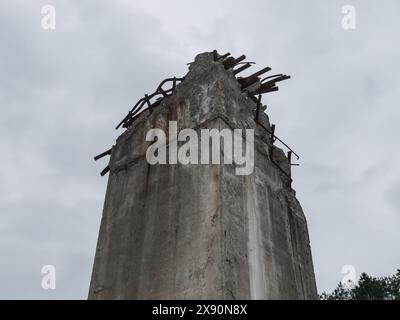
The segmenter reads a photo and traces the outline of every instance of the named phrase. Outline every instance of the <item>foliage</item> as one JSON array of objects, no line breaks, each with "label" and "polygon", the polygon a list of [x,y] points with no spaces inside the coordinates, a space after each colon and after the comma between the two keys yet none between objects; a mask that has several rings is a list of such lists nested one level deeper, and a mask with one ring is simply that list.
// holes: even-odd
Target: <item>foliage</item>
[{"label": "foliage", "polygon": [[331,293],[322,293],[320,296],[320,300],[400,300],[400,268],[395,275],[384,277],[372,277],[365,273],[362,273],[357,284],[350,283],[346,285],[339,283],[336,289]]}]

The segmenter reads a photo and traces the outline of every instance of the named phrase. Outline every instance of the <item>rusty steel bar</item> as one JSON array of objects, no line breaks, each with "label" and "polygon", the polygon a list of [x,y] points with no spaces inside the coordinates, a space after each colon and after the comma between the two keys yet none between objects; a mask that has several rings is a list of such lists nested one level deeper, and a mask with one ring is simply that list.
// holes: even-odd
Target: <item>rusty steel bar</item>
[{"label": "rusty steel bar", "polygon": [[228,70],[229,65],[234,61],[235,61],[235,58],[233,57],[229,57],[222,62],[226,70],[227,68]]},{"label": "rusty steel bar", "polygon": [[274,75],[268,76],[262,79],[261,82],[264,82],[265,80],[277,77],[283,76],[283,74],[278,74]]},{"label": "rusty steel bar", "polygon": [[152,105],[151,105],[149,96],[146,94],[145,96],[146,102],[148,106],[148,108],[150,111],[151,114],[153,112]]},{"label": "rusty steel bar", "polygon": [[213,60],[216,61],[217,61],[219,56],[217,50],[213,50]]},{"label": "rusty steel bar", "polygon": [[165,90],[161,87],[159,88],[158,88],[156,92],[162,94],[164,98],[165,97],[168,97],[168,95]]},{"label": "rusty steel bar", "polygon": [[273,69],[269,68],[271,67],[267,67],[265,68],[264,68],[253,74],[245,78],[241,79],[241,81],[245,83],[250,80],[256,78],[261,75]]},{"label": "rusty steel bar", "polygon": [[261,93],[258,97],[256,109],[256,113],[255,118],[256,122],[258,122],[260,109],[261,107],[261,102],[262,96]]},{"label": "rusty steel bar", "polygon": [[218,61],[222,59],[224,59],[228,57],[229,55],[230,57],[230,53],[229,52],[223,55],[221,55],[218,57]]},{"label": "rusty steel bar", "polygon": [[288,175],[291,179],[291,165],[292,155],[292,151],[288,151],[287,154],[288,161],[289,163],[289,170]]},{"label": "rusty steel bar", "polygon": [[241,88],[242,90],[247,88],[260,81],[260,78],[256,77],[254,78],[252,78],[244,82],[239,81],[240,84],[242,84]]},{"label": "rusty steel bar", "polygon": [[104,156],[111,155],[112,149],[111,147],[110,149],[94,157],[95,162],[96,161],[104,157]]},{"label": "rusty steel bar", "polygon": [[244,55],[241,56],[235,59],[233,59],[229,61],[228,62],[228,58],[227,61],[223,63],[225,64],[224,65],[225,69],[228,69],[233,67],[238,63],[239,63],[245,59],[246,59],[246,56]]},{"label": "rusty steel bar", "polygon": [[178,78],[174,77],[174,78],[168,78],[164,80],[159,84],[158,88],[162,87],[165,83],[169,82],[173,82],[175,78],[176,82],[177,81],[181,81],[181,82],[185,79],[184,77],[180,78]]},{"label": "rusty steel bar", "polygon": [[[146,94],[145,97],[140,99],[135,105],[128,113],[123,120],[119,123],[115,129],[119,129],[122,124],[124,128],[128,127],[134,120],[131,119],[136,119],[136,115],[137,115],[142,111],[142,107],[147,103],[151,113],[152,112],[152,108],[161,102],[157,101],[153,104],[151,104],[151,99],[157,95],[161,94],[163,97],[167,97],[169,92],[173,92],[176,87],[178,81],[182,82],[185,78],[179,78],[173,77],[175,78],[168,78],[162,81],[157,88],[157,89],[153,94],[149,95]],[[173,81],[173,85],[171,89],[165,90],[162,87],[165,83]]]},{"label": "rusty steel bar", "polygon": [[259,88],[258,89],[258,90],[262,90],[270,88],[275,86],[275,82],[267,82],[269,83],[265,83],[261,84]]},{"label": "rusty steel bar", "polygon": [[[175,89],[171,88],[170,89],[163,91],[168,94],[173,92],[174,90]],[[168,96],[170,96],[169,94]]]},{"label": "rusty steel bar", "polygon": [[287,156],[290,166],[300,166],[300,164],[294,163],[292,163],[292,155],[293,151],[288,151],[287,154]]},{"label": "rusty steel bar", "polygon": [[277,77],[273,79],[263,83],[262,86],[267,87],[269,85],[274,84],[271,86],[275,85],[276,82],[279,82],[290,79],[291,77],[286,75],[282,75],[282,76]]},{"label": "rusty steel bar", "polygon": [[251,68],[251,64],[249,63],[247,63],[237,69],[235,70],[233,70],[233,74],[235,75],[249,68],[250,66]]},{"label": "rusty steel bar", "polygon": [[135,105],[128,113],[126,117],[119,123],[115,129],[117,129],[125,122],[130,118],[133,113],[133,112],[137,107],[143,100],[145,98],[141,98]]},{"label": "rusty steel bar", "polygon": [[249,77],[257,77],[267,72],[273,70],[269,67],[266,67],[264,68],[252,75]]},{"label": "rusty steel bar", "polygon": [[275,135],[275,125],[272,125],[271,128],[272,131],[268,130],[264,125],[259,122],[257,122],[258,124],[274,138],[274,141],[277,140],[289,150],[293,152],[297,159],[298,160],[300,159],[299,155],[285,143],[285,142]]},{"label": "rusty steel bar", "polygon": [[275,141],[275,128],[276,128],[275,124],[272,124],[271,126],[271,130],[270,135],[271,133],[271,140],[270,138],[271,145],[273,145]]},{"label": "rusty steel bar", "polygon": [[152,108],[154,108],[158,106],[161,102],[163,100],[161,97],[159,98],[152,104]]},{"label": "rusty steel bar", "polygon": [[109,172],[110,170],[110,166],[109,165],[103,169],[100,174],[102,176],[103,176]]},{"label": "rusty steel bar", "polygon": [[245,78],[239,78],[238,81],[242,86],[242,89],[244,89],[257,82],[258,81],[260,81],[260,77],[259,79],[258,76],[262,75],[262,74],[271,70],[271,68],[267,67]]},{"label": "rusty steel bar", "polygon": [[141,103],[133,113],[132,111],[131,118],[133,117],[141,111],[143,106],[144,106],[146,102],[146,98],[145,97],[141,99],[142,102]]},{"label": "rusty steel bar", "polygon": [[131,118],[127,121],[124,123],[123,127],[126,128],[127,128],[132,125],[135,120],[136,122],[136,119],[143,113],[140,113]]},{"label": "rusty steel bar", "polygon": [[261,87],[254,93],[259,94],[263,94],[272,92],[279,91],[279,87],[269,87],[261,89]]},{"label": "rusty steel bar", "polygon": [[[278,75],[278,76],[264,83],[257,89],[256,93],[260,94],[265,93],[276,91],[280,90],[276,87],[276,83],[282,81],[292,78],[290,76],[284,75]],[[268,79],[269,79],[269,77],[268,77],[263,80]]]}]

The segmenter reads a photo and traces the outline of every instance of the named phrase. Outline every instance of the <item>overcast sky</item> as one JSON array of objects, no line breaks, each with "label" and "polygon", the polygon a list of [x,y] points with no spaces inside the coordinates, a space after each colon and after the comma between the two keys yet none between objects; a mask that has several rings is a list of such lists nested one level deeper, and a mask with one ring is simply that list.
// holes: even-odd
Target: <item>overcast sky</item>
[{"label": "overcast sky", "polygon": [[[107,164],[105,159],[94,163],[93,156],[109,148],[119,134],[114,128],[132,105],[146,92],[152,92],[162,79],[171,76],[183,76],[187,71],[187,64],[198,53],[215,49],[222,53],[229,51],[236,56],[243,53],[260,67],[271,66],[274,71],[291,75],[292,79],[281,84],[280,91],[265,97],[271,122],[277,124],[277,134],[289,143],[301,156],[301,166],[294,169],[294,186],[308,220],[314,264],[319,292],[333,289],[342,278],[341,267],[352,264],[358,273],[365,271],[376,276],[393,274],[400,266],[400,153],[398,140],[400,136],[400,47],[398,43],[400,26],[398,1],[334,1],[330,0],[228,1],[31,1],[1,0],[0,5],[0,253],[0,298],[68,298],[85,299],[87,295],[106,186],[107,178],[98,175]],[[45,265],[55,265],[57,273],[57,290],[43,290],[41,268]],[[41,25],[42,5],[53,4],[56,10],[56,30],[44,30]],[[343,5],[355,6],[357,17],[355,30],[344,30],[341,25]]]}]

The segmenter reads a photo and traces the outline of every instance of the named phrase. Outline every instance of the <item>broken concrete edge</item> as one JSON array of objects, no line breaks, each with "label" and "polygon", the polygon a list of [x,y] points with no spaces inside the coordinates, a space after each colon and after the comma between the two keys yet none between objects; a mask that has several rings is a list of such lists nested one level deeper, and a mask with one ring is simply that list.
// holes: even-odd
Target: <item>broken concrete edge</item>
[{"label": "broken concrete edge", "polygon": [[[160,112],[159,110],[169,106],[171,100],[179,94],[181,87],[185,85],[185,80],[190,79],[193,73],[197,76],[196,70],[199,66],[205,63],[217,65],[222,69],[226,69],[223,66],[222,60],[215,61],[214,56],[214,52],[206,52],[197,55],[193,63],[190,64],[188,73],[184,77],[184,81],[176,85],[175,89],[170,96],[163,98],[158,106],[151,110],[147,109],[141,112],[135,122],[130,126],[118,137],[117,141],[122,137],[130,134],[134,131],[136,127],[142,125],[143,122],[149,121],[152,117],[156,117]],[[257,122],[253,121],[252,129],[254,129],[256,137],[260,138],[268,144],[271,151],[268,154],[269,159],[276,164],[278,168],[285,177],[283,178],[288,181],[288,184],[291,189],[291,165],[286,155],[282,149],[270,143],[268,137]],[[268,116],[264,111],[259,114],[259,121],[261,125],[270,130],[271,129]],[[251,111],[255,116],[255,112],[257,105],[248,95],[248,91],[242,91],[243,97],[251,107]],[[240,84],[235,76],[233,69],[232,68],[225,71],[228,77],[235,83],[238,90],[242,90]],[[219,114],[218,116],[226,122],[231,128],[235,127],[230,121],[228,117],[224,114]],[[108,165],[102,172],[102,176],[109,171]],[[271,153],[278,156],[272,159]],[[266,110],[266,106],[262,106],[262,109]],[[204,122],[197,125],[200,126],[204,125]]]},{"label": "broken concrete edge", "polygon": [[[291,189],[290,169],[290,165],[286,156],[282,149],[281,149],[276,146],[271,144],[259,134],[255,134],[255,146],[256,150],[260,152],[264,158],[269,160],[276,165],[276,169],[288,188]],[[113,161],[112,157],[109,162],[110,170],[110,174],[117,173],[128,168],[146,157],[145,153],[128,159],[123,159],[119,161]],[[193,128],[198,133],[202,128],[206,128],[208,124],[218,119],[222,121],[232,130],[234,130],[234,126],[226,116],[221,114],[208,119],[202,123]],[[271,151],[273,148],[274,159],[271,158]],[[246,136],[243,134],[242,138],[246,141]],[[167,140],[166,144],[167,148],[169,144]],[[152,142],[148,142],[149,146]],[[149,118],[145,119],[149,121]],[[237,165],[234,162],[233,165]],[[288,170],[286,172],[283,170]],[[158,115],[154,115],[155,117]]]}]

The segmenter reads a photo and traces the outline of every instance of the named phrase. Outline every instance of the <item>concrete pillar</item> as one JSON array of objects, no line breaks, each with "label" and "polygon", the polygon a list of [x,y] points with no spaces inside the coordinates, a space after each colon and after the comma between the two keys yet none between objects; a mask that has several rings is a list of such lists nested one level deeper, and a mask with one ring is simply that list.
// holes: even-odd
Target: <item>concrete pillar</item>
[{"label": "concrete pillar", "polygon": [[[255,103],[243,93],[232,72],[225,70],[220,62],[214,62],[212,54],[205,53],[197,56],[183,82],[177,87],[172,96],[165,99],[152,113],[145,112],[118,138],[110,159],[110,172],[89,293],[89,299],[312,299],[317,297],[306,219],[286,176],[276,164],[288,173],[290,166],[282,150],[271,146],[269,136],[254,121]],[[255,129],[254,173],[246,176],[236,175],[236,164],[168,165],[150,165],[146,159],[146,151],[150,143],[145,141],[146,133],[153,128],[159,128],[168,133],[169,121],[177,121],[178,129],[193,128],[200,134],[201,128],[231,129]],[[269,128],[269,123],[267,115],[262,113],[260,121]],[[271,162],[271,149],[274,157]]]}]

